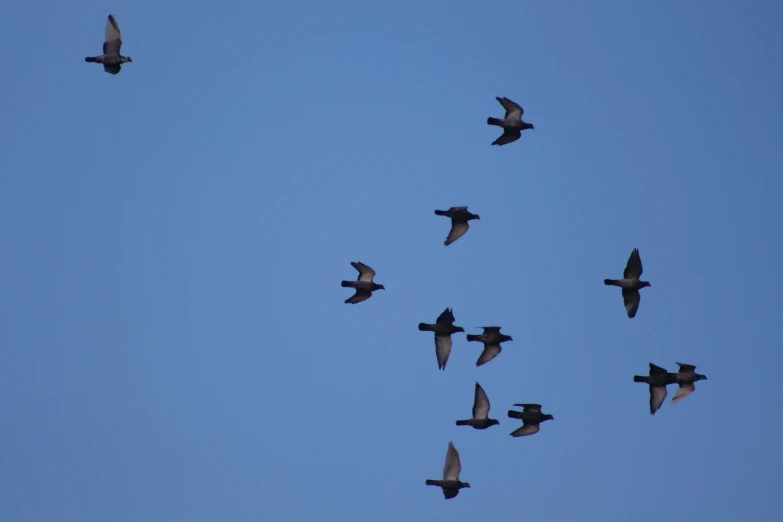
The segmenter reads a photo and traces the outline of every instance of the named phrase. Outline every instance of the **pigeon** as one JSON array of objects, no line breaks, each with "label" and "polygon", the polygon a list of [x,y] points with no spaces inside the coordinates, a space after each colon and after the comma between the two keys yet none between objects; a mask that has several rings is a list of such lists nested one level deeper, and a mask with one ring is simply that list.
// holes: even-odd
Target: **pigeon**
[{"label": "pigeon", "polygon": [[616,286],[621,287],[625,307],[629,318],[634,318],[637,312],[640,302],[640,298],[639,289],[651,286],[651,283],[639,279],[643,272],[642,264],[638,248],[634,248],[629,258],[624,272],[623,279],[617,280],[607,279],[603,280],[605,285]]},{"label": "pigeon", "polygon": [[351,264],[359,273],[357,281],[342,281],[340,286],[353,288],[356,290],[355,294],[351,297],[345,300],[345,303],[355,304],[370,298],[373,291],[380,289],[385,290],[384,285],[373,282],[373,279],[376,273],[372,268],[360,262],[351,262]]},{"label": "pigeon", "polygon": [[471,426],[475,429],[479,429],[483,430],[491,426],[499,424],[499,420],[488,418],[490,407],[490,403],[484,390],[477,381],[475,387],[474,405],[472,411],[472,418],[465,420],[456,420],[456,426]]},{"label": "pigeon", "polygon": [[459,481],[459,476],[461,469],[460,457],[452,442],[449,442],[443,473],[443,480],[435,480],[427,479],[425,483],[432,486],[438,486],[442,488],[445,499],[450,499],[457,496],[461,488],[471,488],[470,483]]},{"label": "pigeon", "polygon": [[652,416],[660,408],[667,395],[667,391],[666,386],[676,382],[676,374],[669,373],[668,371],[652,363],[649,363],[649,376],[634,376],[632,381],[646,383],[649,385],[650,399],[650,412]]},{"label": "pigeon", "polygon": [[524,109],[518,104],[505,97],[496,97],[496,100],[502,105],[506,112],[504,118],[500,119],[491,117],[487,118],[487,124],[502,127],[505,132],[491,144],[501,146],[518,140],[521,136],[521,131],[528,129],[534,129],[534,125],[525,122],[521,119],[524,113]]},{"label": "pigeon", "polygon": [[547,420],[554,420],[553,416],[549,414],[543,414],[541,411],[541,405],[537,404],[515,404],[514,406],[524,407],[522,412],[511,410],[508,411],[508,418],[522,419],[524,425],[509,434],[513,437],[518,437],[530,435],[537,433],[540,429],[539,424]]},{"label": "pigeon", "polygon": [[467,206],[459,206],[457,207],[450,207],[447,211],[439,210],[434,211],[436,215],[450,217],[452,224],[450,231],[444,243],[445,246],[448,246],[464,235],[469,229],[469,220],[480,219],[480,215],[469,212]]},{"label": "pigeon", "polygon": [[437,319],[435,324],[419,323],[418,327],[419,331],[430,331],[435,333],[434,337],[435,341],[436,355],[439,369],[444,370],[449,357],[452,346],[452,341],[451,334],[459,332],[465,332],[464,328],[454,325],[455,318],[450,308],[446,308]]},{"label": "pigeon", "polygon": [[695,382],[701,380],[707,380],[707,375],[696,374],[694,365],[681,363],[677,363],[680,368],[678,373],[672,374],[674,378],[679,385],[678,389],[673,398],[671,403],[676,403],[682,400],[695,391]]},{"label": "pigeon", "polygon": [[120,72],[122,63],[132,62],[131,57],[121,56],[120,51],[122,43],[122,39],[118,25],[113,16],[109,13],[105,29],[105,40],[103,44],[103,55],[95,57],[86,57],[84,62],[103,64],[105,72],[115,75]]},{"label": "pigeon", "polygon": [[480,366],[492,360],[501,352],[501,348],[500,343],[508,341],[512,341],[513,337],[500,333],[500,326],[484,326],[482,334],[477,335],[467,334],[467,341],[475,341],[484,343],[484,349],[476,362],[476,366]]}]

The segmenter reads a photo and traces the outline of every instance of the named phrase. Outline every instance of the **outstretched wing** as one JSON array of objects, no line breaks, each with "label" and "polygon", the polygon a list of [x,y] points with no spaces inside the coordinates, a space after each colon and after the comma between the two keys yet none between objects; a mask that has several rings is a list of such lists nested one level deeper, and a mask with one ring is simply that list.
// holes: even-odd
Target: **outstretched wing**
[{"label": "outstretched wing", "polygon": [[634,318],[638,310],[640,302],[640,294],[638,290],[633,290],[622,288],[622,295],[624,300],[624,304],[627,314],[629,318]]},{"label": "outstretched wing", "polygon": [[626,267],[624,271],[624,279],[637,279],[641,276],[643,272],[643,268],[638,248],[634,248],[627,262]]},{"label": "outstretched wing", "polygon": [[520,105],[505,97],[496,97],[497,101],[502,105],[506,112],[505,115],[505,119],[512,119],[519,120],[524,113],[524,109]]},{"label": "outstretched wing", "polygon": [[113,55],[120,56],[120,49],[122,42],[120,31],[117,22],[111,14],[108,17],[105,28],[105,40],[103,46],[103,55]]},{"label": "outstretched wing", "polygon": [[435,336],[436,357],[438,362],[438,368],[444,370],[447,362],[452,348],[452,339],[450,335],[436,335]]},{"label": "outstretched wing", "polygon": [[501,346],[498,344],[485,344],[484,348],[481,354],[476,363],[476,367],[481,366],[487,363],[496,357],[502,350]]},{"label": "outstretched wing", "polygon": [[374,277],[376,273],[372,268],[363,263],[359,262],[351,262],[351,265],[359,272],[358,281],[372,282]]},{"label": "outstretched wing", "polygon": [[654,415],[656,411],[660,408],[667,395],[667,391],[665,386],[650,386],[650,409],[651,415]]},{"label": "outstretched wing", "polygon": [[452,442],[449,442],[448,450],[447,451],[443,473],[443,480],[458,480],[461,469],[461,464],[459,455]]},{"label": "outstretched wing", "polygon": [[472,415],[474,419],[487,419],[489,414],[490,406],[488,396],[477,381],[475,387],[474,403],[472,411]]},{"label": "outstretched wing", "polygon": [[452,219],[452,225],[449,233],[444,243],[445,246],[448,246],[464,235],[469,229],[469,225],[467,221],[459,221]]},{"label": "outstretched wing", "polygon": [[691,394],[695,390],[695,386],[692,382],[688,384],[680,384],[677,391],[672,399],[672,403],[676,403],[679,402]]},{"label": "outstretched wing", "polygon": [[511,130],[505,129],[503,134],[494,141],[493,141],[491,145],[496,145],[500,146],[511,143],[517,140],[521,137],[521,132],[518,130]]}]

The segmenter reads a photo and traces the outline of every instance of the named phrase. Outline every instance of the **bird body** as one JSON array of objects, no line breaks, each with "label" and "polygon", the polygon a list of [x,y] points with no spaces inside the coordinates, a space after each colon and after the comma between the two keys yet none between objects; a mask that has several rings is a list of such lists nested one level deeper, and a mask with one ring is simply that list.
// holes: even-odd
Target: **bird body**
[{"label": "bird body", "polygon": [[482,430],[499,423],[498,419],[492,419],[488,418],[490,407],[489,400],[485,392],[477,381],[475,387],[474,402],[471,419],[461,420],[456,421],[456,426],[471,426],[475,429],[480,429]]},{"label": "bird body", "polygon": [[509,418],[521,419],[524,424],[520,427],[509,434],[513,437],[528,436],[539,432],[541,423],[548,420],[554,420],[553,416],[549,414],[543,414],[541,411],[541,404],[536,404],[527,403],[525,404],[517,404],[513,405],[524,408],[521,412],[513,410],[509,410],[507,414]]},{"label": "bird body", "polygon": [[444,370],[449,357],[452,346],[452,340],[451,336],[453,333],[464,332],[464,328],[453,324],[455,320],[452,309],[446,308],[439,316],[434,324],[423,323],[419,323],[418,327],[419,331],[427,331],[434,332],[436,355],[439,369]]},{"label": "bird body", "polygon": [[373,269],[361,262],[351,262],[351,265],[360,273],[356,281],[341,281],[341,286],[353,288],[356,290],[355,294],[349,298],[345,300],[345,303],[356,304],[370,298],[375,290],[385,290],[384,285],[375,283],[373,279],[376,273]]},{"label": "bird body", "polygon": [[522,120],[524,110],[520,105],[505,97],[496,97],[496,100],[502,105],[506,112],[503,119],[490,117],[486,120],[488,125],[498,126],[504,129],[504,133],[491,144],[501,146],[510,143],[519,139],[523,130],[530,129],[534,129],[533,125]]},{"label": "bird body", "polygon": [[467,206],[459,206],[457,207],[451,207],[447,210],[434,210],[435,214],[439,216],[445,216],[451,218],[452,225],[449,234],[444,242],[444,246],[448,246],[464,235],[469,229],[469,221],[476,219],[480,220],[480,215],[469,212]]},{"label": "bird body", "polygon": [[451,441],[449,443],[443,470],[443,476],[442,480],[427,479],[425,482],[426,485],[437,486],[442,488],[445,499],[450,499],[456,497],[462,488],[471,488],[470,483],[459,481],[459,475],[461,471],[461,464],[459,454]]},{"label": "bird body", "polygon": [[611,279],[605,279],[604,284],[610,286],[619,286],[622,290],[622,294],[627,314],[630,319],[634,318],[638,310],[640,302],[640,296],[639,289],[646,287],[651,286],[651,283],[639,279],[643,272],[643,268],[638,249],[634,248],[628,260],[624,273],[623,278],[615,280]]},{"label": "bird body", "polygon": [[486,326],[481,327],[485,331],[481,334],[468,334],[466,337],[468,342],[480,342],[484,344],[484,349],[476,362],[476,366],[480,366],[485,364],[495,358],[502,350],[501,343],[509,341],[513,341],[513,337],[500,333],[501,326]]},{"label": "bird body", "polygon": [[121,69],[121,65],[127,62],[132,62],[131,57],[122,56],[120,53],[122,42],[122,37],[117,23],[113,16],[109,13],[105,28],[105,40],[103,44],[103,55],[92,57],[86,57],[85,61],[89,63],[98,63],[103,64],[105,72],[115,75],[119,73]]}]

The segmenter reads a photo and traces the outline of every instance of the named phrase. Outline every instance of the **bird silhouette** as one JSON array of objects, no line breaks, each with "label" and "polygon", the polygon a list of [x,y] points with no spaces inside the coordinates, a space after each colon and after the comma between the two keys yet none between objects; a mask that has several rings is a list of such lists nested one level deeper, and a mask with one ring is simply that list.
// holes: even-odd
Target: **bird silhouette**
[{"label": "bird silhouette", "polygon": [[359,273],[358,277],[356,281],[348,281],[344,280],[340,283],[342,287],[349,287],[355,289],[355,294],[351,297],[345,300],[345,303],[355,304],[363,301],[369,299],[374,291],[380,289],[385,290],[384,285],[375,283],[373,280],[376,273],[373,269],[361,262],[351,262],[351,264]]},{"label": "bird silhouette", "polygon": [[109,13],[105,28],[105,40],[103,44],[103,55],[94,57],[86,57],[84,62],[103,64],[105,72],[115,75],[119,73],[121,69],[121,65],[127,62],[132,62],[132,58],[120,55],[120,50],[122,43],[122,39],[119,27],[113,16]]},{"label": "bird silhouette", "polygon": [[443,480],[434,480],[428,479],[425,481],[426,485],[437,486],[442,488],[445,499],[451,499],[457,496],[461,488],[471,488],[470,483],[459,481],[459,475],[461,471],[461,464],[459,454],[451,441],[449,443],[443,470]]},{"label": "bird silhouette", "polygon": [[496,100],[502,105],[505,110],[505,115],[503,119],[488,117],[487,124],[501,127],[505,130],[502,135],[491,144],[501,146],[513,142],[519,139],[523,130],[536,128],[532,124],[522,121],[524,110],[520,105],[505,97],[496,97]]},{"label": "bird silhouette", "polygon": [[621,288],[625,307],[629,318],[634,318],[637,312],[640,302],[640,296],[639,289],[646,287],[651,286],[651,283],[639,279],[643,272],[642,263],[638,249],[634,248],[629,258],[624,272],[623,279],[617,280],[607,279],[603,280],[605,285],[617,286]]}]

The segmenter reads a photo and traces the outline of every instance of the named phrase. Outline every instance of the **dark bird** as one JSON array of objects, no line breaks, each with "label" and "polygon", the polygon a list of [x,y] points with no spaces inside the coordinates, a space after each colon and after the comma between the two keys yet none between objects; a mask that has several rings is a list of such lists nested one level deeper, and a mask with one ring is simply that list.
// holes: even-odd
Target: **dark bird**
[{"label": "dark bird", "polygon": [[475,387],[474,405],[472,411],[472,418],[465,420],[456,420],[456,426],[472,426],[473,428],[483,430],[491,426],[499,424],[499,420],[488,418],[490,407],[490,403],[484,390],[477,381]]},{"label": "dark bird", "polygon": [[434,332],[436,355],[439,369],[445,369],[452,347],[452,341],[451,334],[459,332],[465,332],[464,328],[454,325],[455,318],[450,308],[446,308],[437,319],[435,324],[419,323],[418,328],[421,331],[429,331]]},{"label": "dark bird", "polygon": [[525,122],[521,119],[524,113],[524,109],[518,104],[505,97],[496,97],[496,100],[502,105],[506,112],[504,118],[500,119],[491,117],[487,118],[487,124],[502,127],[505,132],[491,144],[501,146],[515,141],[519,139],[523,130],[530,129],[534,129],[534,125]]},{"label": "dark bird", "polygon": [[607,279],[603,280],[605,285],[616,286],[621,287],[625,307],[629,318],[634,318],[637,312],[640,302],[640,298],[639,289],[651,286],[651,283],[639,279],[643,272],[643,268],[638,249],[636,247],[632,252],[629,258],[624,272],[623,279],[617,280]]},{"label": "dark bird", "polygon": [[507,341],[513,341],[513,337],[500,333],[500,326],[484,326],[482,334],[477,335],[467,334],[467,341],[476,341],[484,344],[484,348],[475,365],[480,366],[494,359],[502,350],[500,344]]},{"label": "dark bird", "polygon": [[650,412],[652,416],[660,408],[667,395],[667,391],[666,386],[676,382],[676,374],[669,373],[668,371],[652,363],[649,363],[649,376],[634,376],[634,382],[641,382],[649,384],[650,400]]},{"label": "dark bird", "polygon": [[671,403],[676,403],[682,400],[691,394],[695,389],[695,385],[694,383],[700,380],[707,380],[707,376],[696,373],[694,365],[681,363],[677,363],[680,368],[676,374],[672,374],[679,385],[678,389],[673,398]]},{"label": "dark bird", "polygon": [[457,496],[461,488],[471,488],[470,483],[459,481],[459,476],[461,469],[460,457],[452,442],[449,442],[443,473],[443,480],[435,480],[427,479],[425,483],[432,486],[438,486],[442,488],[445,499],[450,499]]},{"label": "dark bird", "polygon": [[356,290],[355,294],[351,297],[345,300],[345,303],[355,304],[370,298],[373,291],[380,289],[385,290],[384,285],[373,282],[373,279],[376,273],[372,268],[360,262],[351,262],[351,264],[359,273],[357,281],[342,281],[340,286],[353,288]]},{"label": "dark bird", "polygon": [[541,405],[537,404],[515,404],[514,406],[524,407],[522,412],[511,410],[508,411],[508,417],[522,420],[523,425],[509,434],[513,437],[518,437],[530,435],[537,433],[540,429],[539,423],[549,420],[554,420],[553,416],[549,414],[543,414],[541,411]]},{"label": "dark bird", "polygon": [[109,13],[105,28],[105,40],[103,44],[103,55],[95,57],[86,57],[84,62],[103,64],[105,72],[115,75],[120,72],[122,63],[132,62],[131,57],[121,56],[120,51],[122,43],[122,39],[118,25],[113,16]]},{"label": "dark bird", "polygon": [[468,221],[476,219],[480,220],[480,215],[469,212],[467,206],[459,206],[457,207],[450,207],[447,211],[439,210],[434,210],[435,214],[439,216],[445,216],[451,218],[452,225],[449,234],[444,242],[444,246],[448,246],[464,235],[469,229],[469,225]]}]

